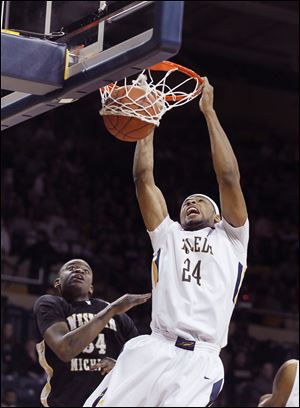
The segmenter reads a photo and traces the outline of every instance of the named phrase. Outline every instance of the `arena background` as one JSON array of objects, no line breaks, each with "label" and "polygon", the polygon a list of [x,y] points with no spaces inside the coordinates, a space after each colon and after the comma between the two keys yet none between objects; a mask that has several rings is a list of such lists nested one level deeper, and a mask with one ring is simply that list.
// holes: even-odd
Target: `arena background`
[{"label": "arena background", "polygon": [[[247,271],[230,327],[229,344],[220,354],[225,366],[225,386],[215,406],[257,406],[260,395],[270,392],[274,373],[285,360],[299,357],[298,344],[298,164],[298,1],[259,1],[251,2],[185,1],[185,9],[182,48],[173,60],[208,77],[214,87],[216,111],[237,156],[251,226]],[[2,340],[1,359],[2,407],[8,390],[15,406],[39,406],[39,393],[46,379],[38,366],[34,347],[35,334],[32,316],[32,306],[36,298],[45,293],[54,293],[52,282],[60,265],[69,258],[78,257],[88,260],[94,270],[96,296],[110,301],[125,293],[141,293],[151,290],[150,265],[152,253],[149,239],[142,222],[136,199],[132,177],[133,143],[120,142],[107,132],[98,113],[100,105],[99,94],[95,92],[79,101],[47,113],[2,132],[1,143],[2,170],[1,175],[1,264],[2,268],[1,321]],[[165,115],[155,134],[155,174],[157,184],[165,195],[171,217],[177,220],[182,199],[194,192],[203,192],[218,200],[217,183],[212,166],[208,133],[203,115],[199,112],[198,99]],[[129,312],[142,333],[149,333],[151,307],[148,303]],[[6,279],[7,275],[35,277],[41,269],[46,273],[42,285],[16,284]]]}]

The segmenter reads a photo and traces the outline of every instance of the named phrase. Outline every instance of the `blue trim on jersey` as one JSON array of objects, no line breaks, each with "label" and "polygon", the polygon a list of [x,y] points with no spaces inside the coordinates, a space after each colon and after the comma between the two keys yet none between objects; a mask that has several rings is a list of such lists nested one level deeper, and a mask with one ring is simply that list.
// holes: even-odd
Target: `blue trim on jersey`
[{"label": "blue trim on jersey", "polygon": [[157,253],[157,255],[155,261],[154,260],[157,270],[157,283],[159,280],[159,262],[161,250],[161,248],[160,248]]},{"label": "blue trim on jersey", "polygon": [[239,289],[241,281],[242,273],[243,269],[243,265],[239,262],[238,267],[238,274],[236,283],[234,291],[234,293],[232,301],[235,302],[235,298]]},{"label": "blue trim on jersey", "polygon": [[93,401],[92,407],[96,407],[98,403],[104,395],[106,392],[108,388],[105,388],[103,392],[101,393],[99,397],[98,396],[94,402]]},{"label": "blue trim on jersey", "polygon": [[213,386],[209,400],[209,403],[205,406],[208,407],[217,399],[217,398],[221,390],[222,385],[223,381],[223,379],[222,379],[217,382],[213,384]]}]

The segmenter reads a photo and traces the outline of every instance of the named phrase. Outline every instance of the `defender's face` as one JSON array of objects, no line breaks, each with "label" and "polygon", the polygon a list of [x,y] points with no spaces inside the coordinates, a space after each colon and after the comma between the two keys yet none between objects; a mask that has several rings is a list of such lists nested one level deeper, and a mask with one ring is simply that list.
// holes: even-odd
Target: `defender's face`
[{"label": "defender's face", "polygon": [[92,286],[93,274],[92,270],[88,264],[84,261],[79,259],[75,259],[68,262],[61,268],[60,275],[60,281],[61,289],[63,293],[68,293],[76,295],[88,295],[91,290]]},{"label": "defender's face", "polygon": [[215,213],[214,208],[210,201],[203,197],[195,195],[185,199],[182,205],[180,213],[180,219],[182,227],[187,230],[192,229],[190,230],[198,229],[213,225],[214,221]]}]

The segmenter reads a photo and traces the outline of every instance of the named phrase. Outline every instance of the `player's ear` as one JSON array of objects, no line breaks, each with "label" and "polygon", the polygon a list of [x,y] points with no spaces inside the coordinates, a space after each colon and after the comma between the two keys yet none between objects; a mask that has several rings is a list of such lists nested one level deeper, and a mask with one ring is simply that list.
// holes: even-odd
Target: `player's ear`
[{"label": "player's ear", "polygon": [[93,285],[91,285],[89,291],[89,295],[92,296],[94,289]]},{"label": "player's ear", "polygon": [[221,221],[221,219],[220,215],[216,214],[215,213],[214,219],[214,223],[217,223]]},{"label": "player's ear", "polygon": [[54,288],[58,288],[61,284],[60,282],[60,278],[56,278],[54,282]]}]

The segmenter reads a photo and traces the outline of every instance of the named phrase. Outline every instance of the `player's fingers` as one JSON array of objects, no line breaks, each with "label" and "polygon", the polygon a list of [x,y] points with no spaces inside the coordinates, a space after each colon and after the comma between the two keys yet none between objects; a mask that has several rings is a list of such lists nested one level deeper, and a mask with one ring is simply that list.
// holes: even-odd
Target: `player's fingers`
[{"label": "player's fingers", "polygon": [[201,91],[206,85],[208,82],[208,81],[207,77],[203,76],[205,77],[202,77],[203,81],[201,85],[200,86]]},{"label": "player's fingers", "polygon": [[90,369],[93,370],[97,370],[99,368],[105,368],[109,367],[112,363],[111,363],[107,361],[104,360],[100,362],[90,366]]},{"label": "player's fingers", "polygon": [[93,371],[98,370],[96,369],[101,368],[101,363],[97,363],[95,364],[94,364],[90,366],[90,370]]},{"label": "player's fingers", "polygon": [[91,368],[93,367],[100,368],[104,368],[104,369],[113,367],[115,365],[116,361],[115,359],[109,357],[105,357],[100,361],[102,362],[96,363],[97,364],[91,366]]},{"label": "player's fingers", "polygon": [[99,364],[92,365],[90,368],[91,371],[95,371],[99,369],[100,368],[100,370],[99,370],[101,375],[105,375],[109,373],[111,371],[112,367],[102,367],[101,363],[97,363]]},{"label": "player's fingers", "polygon": [[138,304],[146,301],[151,297],[151,293],[146,293],[148,294],[128,294],[123,297],[123,300],[129,303],[134,304]]},{"label": "player's fingers", "polygon": [[135,304],[138,304],[143,303],[147,301],[151,298],[151,293],[146,293],[148,294],[136,295],[132,295],[134,296],[133,299],[132,299]]},{"label": "player's fingers", "polygon": [[135,295],[133,296],[137,299],[143,300],[147,300],[151,297],[151,293],[145,293],[147,294]]},{"label": "player's fingers", "polygon": [[107,363],[103,363],[101,371],[100,371],[102,375],[108,374],[113,368],[114,366],[114,364],[106,362]]},{"label": "player's fingers", "polygon": [[107,368],[111,366],[111,363],[107,361],[103,361],[99,364],[99,368],[100,367],[103,369]]}]

